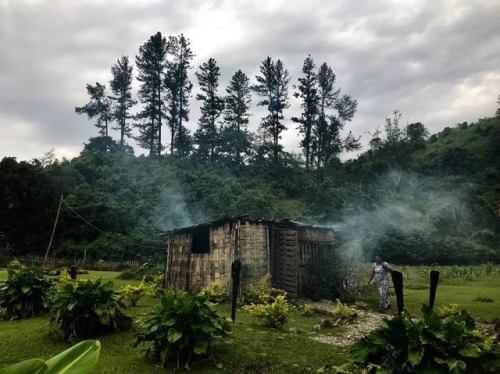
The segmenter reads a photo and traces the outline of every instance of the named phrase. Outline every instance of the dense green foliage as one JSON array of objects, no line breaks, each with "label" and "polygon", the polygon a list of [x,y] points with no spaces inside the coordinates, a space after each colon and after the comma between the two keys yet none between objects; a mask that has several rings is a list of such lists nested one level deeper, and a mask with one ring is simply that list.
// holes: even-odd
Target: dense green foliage
[{"label": "dense green foliage", "polygon": [[51,313],[50,323],[60,331],[65,339],[71,339],[75,337],[92,337],[103,333],[108,332],[126,329],[130,327],[131,321],[130,317],[126,316],[123,310],[126,306],[120,299],[118,293],[113,290],[113,282],[109,281],[105,282],[99,279],[95,281],[88,280],[76,282],[70,281],[63,282],[54,298]]},{"label": "dense green foliage", "polygon": [[214,338],[224,338],[228,336],[229,326],[228,321],[219,316],[214,308],[209,302],[208,295],[204,294],[192,296],[181,290],[169,287],[162,298],[160,305],[152,311],[145,323],[145,331],[137,336],[135,346],[143,346],[146,354],[160,361],[162,369],[170,359],[175,359],[178,367],[182,361],[187,368],[193,356],[207,355],[211,351]]},{"label": "dense green foliage", "polygon": [[500,367],[500,348],[493,338],[475,329],[475,322],[464,309],[441,317],[423,304],[422,309],[422,320],[415,321],[406,313],[391,319],[386,319],[386,326],[372,332],[355,344],[351,350],[354,358],[361,367],[368,368],[374,373],[402,373],[425,372],[454,373],[476,373],[496,372]]},{"label": "dense green foliage", "polygon": [[314,223],[333,224],[344,247],[358,251],[370,259],[374,253],[382,253],[389,262],[414,264],[425,263],[476,263],[499,260],[499,187],[500,120],[494,118],[446,129],[427,140],[402,136],[398,140],[384,141],[355,159],[342,163],[336,158],[321,170],[305,170],[299,157],[282,152],[279,166],[255,153],[240,165],[215,162],[212,166],[200,165],[196,156],[137,157],[121,150],[118,143],[101,142],[101,138],[91,139],[79,157],[71,160],[20,162],[8,157],[0,161],[0,233],[0,244],[10,255],[43,254],[48,241],[60,194],[64,194],[66,202],[82,216],[107,234],[101,233],[85,223],[64,205],[55,239],[54,255],[81,258],[86,249],[88,259],[134,259],[141,256],[161,255],[164,241],[159,234],[163,229],[186,225],[226,215],[246,213],[267,218],[289,218]]},{"label": "dense green foliage", "polygon": [[69,373],[88,374],[92,372],[98,360],[101,346],[99,341],[95,340],[87,340],[79,343],[68,349],[45,361],[41,359],[29,359],[8,367],[0,369],[0,374],[52,374]]},{"label": "dense green foliage", "polygon": [[39,269],[33,268],[21,268],[19,269],[8,269],[8,277],[6,281],[0,283],[0,316],[4,319],[13,319],[31,317],[45,313],[48,309],[50,297],[54,289],[54,282],[43,274]]}]

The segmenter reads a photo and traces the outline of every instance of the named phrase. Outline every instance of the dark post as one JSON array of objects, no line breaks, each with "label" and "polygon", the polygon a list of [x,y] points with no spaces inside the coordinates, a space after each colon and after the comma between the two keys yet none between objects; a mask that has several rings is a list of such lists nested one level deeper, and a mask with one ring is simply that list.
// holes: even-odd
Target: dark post
[{"label": "dark post", "polygon": [[392,274],[392,279],[395,291],[397,302],[397,307],[398,315],[402,313],[404,309],[404,304],[403,283],[403,275],[401,272],[397,271],[392,271],[391,276]]},{"label": "dark post", "polygon": [[430,275],[430,286],[429,305],[430,309],[433,309],[434,304],[435,300],[436,292],[438,284],[440,274],[439,271],[433,270],[431,270]]},{"label": "dark post", "polygon": [[68,273],[70,276],[71,280],[76,280],[77,278],[77,269],[76,265],[71,265],[69,271],[68,269]]},{"label": "dark post", "polygon": [[235,260],[232,264],[231,268],[232,284],[232,297],[231,314],[231,318],[233,322],[235,321],[236,307],[238,293],[240,280],[241,262],[240,260]]}]

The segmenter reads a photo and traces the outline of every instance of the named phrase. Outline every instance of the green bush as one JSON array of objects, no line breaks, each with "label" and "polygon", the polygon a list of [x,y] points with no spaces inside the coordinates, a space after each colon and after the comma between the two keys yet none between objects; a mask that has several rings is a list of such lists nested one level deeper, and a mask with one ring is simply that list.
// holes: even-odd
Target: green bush
[{"label": "green bush", "polygon": [[206,294],[208,297],[210,302],[218,303],[222,302],[227,299],[229,295],[227,291],[224,286],[223,286],[219,283],[211,283],[204,287],[200,290],[200,294]]},{"label": "green bush", "polygon": [[245,305],[242,309],[255,316],[262,321],[263,325],[267,327],[278,328],[282,328],[288,319],[288,315],[290,310],[290,304],[286,300],[284,295],[279,295],[273,302],[262,304],[257,304]]},{"label": "green bush", "polygon": [[129,328],[131,324],[131,318],[125,315],[122,309],[127,306],[119,299],[119,294],[115,292],[111,281],[103,282],[100,279],[94,282],[89,280],[74,282],[68,281],[61,285],[59,291],[54,298],[51,314],[50,323],[60,331],[67,340],[72,339],[74,337],[89,337],[96,336],[104,332],[110,332]]},{"label": "green bush", "polygon": [[336,324],[349,323],[357,318],[357,313],[356,309],[348,305],[343,303],[337,298],[336,304],[331,313],[336,322]]},{"label": "green bush", "polygon": [[494,339],[475,329],[475,322],[465,310],[452,313],[447,316],[440,316],[425,305],[422,305],[422,319],[415,321],[406,312],[399,316],[385,320],[386,326],[372,332],[353,345],[351,353],[356,363],[362,368],[370,369],[370,373],[476,373],[498,372],[500,368],[500,350]]},{"label": "green bush", "polygon": [[44,275],[39,269],[33,268],[26,268],[14,269],[8,268],[8,277],[6,281],[0,282],[0,316],[4,319],[14,319],[40,315],[46,312],[48,307],[50,296],[54,289],[54,281]]},{"label": "green bush", "polygon": [[281,295],[286,296],[286,291],[272,287],[270,274],[267,274],[261,278],[257,281],[252,282],[247,285],[244,290],[242,296],[242,300],[244,304],[256,304],[269,303],[274,301],[276,297]]},{"label": "green bush", "polygon": [[143,281],[146,287],[146,293],[154,297],[160,297],[163,295],[164,289],[163,285],[164,279],[164,278],[163,274],[157,274],[153,275],[144,276]]},{"label": "green bush", "polygon": [[99,341],[94,340],[83,341],[60,353],[46,361],[38,358],[26,360],[0,370],[0,374],[52,374],[69,373],[88,374],[92,372],[97,362],[99,355],[101,346]]},{"label": "green bush", "polygon": [[128,304],[132,306],[137,306],[138,301],[143,297],[146,292],[147,289],[144,283],[145,282],[140,281],[142,282],[137,286],[127,285],[123,287],[120,293],[121,299],[125,301]]},{"label": "green bush", "polygon": [[229,323],[225,319],[218,315],[210,303],[207,295],[188,295],[185,291],[175,288],[167,288],[159,306],[155,308],[145,322],[145,331],[137,336],[134,346],[143,346],[146,354],[160,361],[162,369],[170,359],[175,359],[178,367],[182,361],[187,368],[193,356],[205,355],[211,351],[214,338],[223,338],[229,335]]}]

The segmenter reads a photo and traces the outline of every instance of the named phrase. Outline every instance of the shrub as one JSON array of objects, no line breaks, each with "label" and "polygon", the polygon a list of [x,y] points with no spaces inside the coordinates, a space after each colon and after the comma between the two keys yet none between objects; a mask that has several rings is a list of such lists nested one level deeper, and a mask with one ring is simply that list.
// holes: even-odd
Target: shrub
[{"label": "shrub", "polygon": [[306,303],[301,306],[301,314],[304,316],[310,316],[314,315],[315,311],[314,306]]},{"label": "shrub", "polygon": [[255,316],[262,321],[263,325],[267,327],[277,328],[281,328],[287,322],[290,306],[286,300],[284,295],[279,295],[273,302],[262,304],[253,304],[244,306],[243,309],[244,310]]},{"label": "shrub", "polygon": [[92,372],[97,362],[99,355],[101,346],[99,341],[94,340],[83,341],[60,353],[46,361],[38,358],[26,360],[0,370],[0,374],[44,374],[69,373],[88,374]]},{"label": "shrub", "polygon": [[270,274],[267,274],[261,278],[257,281],[252,282],[248,284],[243,292],[242,296],[242,300],[244,304],[256,304],[269,303],[274,301],[277,296],[286,296],[286,291],[272,287]]},{"label": "shrub", "polygon": [[164,289],[163,285],[164,277],[162,274],[156,274],[154,275],[150,275],[143,277],[143,281],[146,287],[146,293],[154,297],[159,297],[163,295]]},{"label": "shrub", "polygon": [[119,295],[113,289],[113,284],[111,281],[103,282],[100,279],[94,282],[90,280],[75,282],[65,282],[61,287],[54,299],[51,314],[50,323],[61,331],[64,337],[69,340],[74,337],[89,337],[96,336],[103,332],[108,332],[126,329],[131,326],[131,318],[125,315],[122,309],[127,306],[119,299]]},{"label": "shrub", "polygon": [[457,314],[462,310],[462,307],[458,304],[450,304],[448,305],[444,305],[439,308],[438,313],[441,317],[447,317],[452,315]]},{"label": "shrub", "polygon": [[200,294],[206,294],[211,302],[218,303],[222,302],[227,299],[229,295],[225,288],[225,287],[218,283],[211,283],[201,289]]},{"label": "shrub", "polygon": [[475,322],[465,310],[441,318],[427,306],[422,305],[422,320],[413,321],[407,312],[392,319],[385,319],[386,326],[372,332],[353,345],[351,353],[356,363],[365,368],[369,368],[371,373],[378,372],[383,373],[437,372],[442,373],[477,373],[496,372],[500,367],[500,350],[497,344],[490,338],[475,329]]},{"label": "shrub", "polygon": [[121,299],[125,301],[128,304],[132,306],[136,306],[138,302],[144,295],[146,291],[146,287],[143,281],[137,286],[127,285],[123,287],[120,293]]},{"label": "shrub", "polygon": [[332,315],[336,321],[336,324],[353,322],[353,320],[357,318],[357,313],[356,309],[348,305],[343,303],[338,299],[337,298],[336,303],[336,304],[332,311]]},{"label": "shrub", "polygon": [[24,318],[43,314],[47,311],[50,296],[54,289],[54,281],[45,276],[39,269],[33,268],[28,268],[14,269],[8,268],[8,277],[6,281],[0,283],[0,315],[5,319],[11,319]]},{"label": "shrub", "polygon": [[14,259],[10,261],[7,267],[13,269],[20,269],[24,268],[24,266],[18,259]]},{"label": "shrub", "polygon": [[145,331],[137,336],[134,346],[142,345],[147,355],[159,360],[163,368],[170,359],[176,359],[178,368],[182,361],[187,368],[193,356],[204,355],[210,352],[214,338],[223,338],[229,335],[229,323],[217,314],[206,294],[192,296],[181,290],[173,287],[165,290],[159,306],[153,311],[145,322]]}]

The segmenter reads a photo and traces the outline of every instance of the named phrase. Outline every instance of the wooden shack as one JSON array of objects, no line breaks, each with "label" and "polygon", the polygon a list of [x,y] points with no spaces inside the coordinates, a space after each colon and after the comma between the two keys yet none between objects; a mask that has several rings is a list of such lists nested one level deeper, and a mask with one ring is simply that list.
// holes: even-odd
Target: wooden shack
[{"label": "wooden shack", "polygon": [[243,288],[250,280],[259,278],[267,273],[271,274],[273,286],[286,290],[291,297],[300,297],[302,288],[302,282],[307,263],[322,251],[333,250],[335,237],[332,229],[328,227],[303,224],[288,220],[270,220],[258,219],[245,216],[224,217],[219,220],[167,231],[168,242],[166,254],[165,279],[165,286],[174,285],[191,292],[196,292],[210,283],[218,283],[230,290],[231,278],[231,263],[237,259],[242,261],[241,283]]}]

